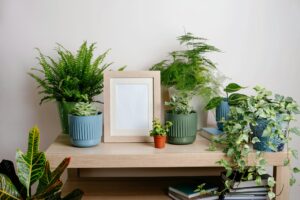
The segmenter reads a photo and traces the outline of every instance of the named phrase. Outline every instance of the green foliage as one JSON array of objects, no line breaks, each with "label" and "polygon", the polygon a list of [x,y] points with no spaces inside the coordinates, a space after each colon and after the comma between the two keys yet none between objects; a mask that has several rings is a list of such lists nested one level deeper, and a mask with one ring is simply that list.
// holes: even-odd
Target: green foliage
[{"label": "green foliage", "polygon": [[217,70],[215,65],[212,61],[205,57],[205,54],[209,52],[219,52],[219,50],[213,46],[206,44],[205,39],[197,37],[190,33],[188,33],[177,38],[181,44],[185,46],[184,50],[170,52],[171,60],[164,60],[154,65],[150,70],[157,70],[161,71],[161,77],[162,85],[169,87],[173,87],[182,93],[185,93],[191,95],[199,95],[209,98],[218,94],[220,85],[219,81],[217,77]]},{"label": "green foliage", "polygon": [[206,110],[210,110],[215,108],[221,104],[222,100],[224,100],[228,101],[229,105],[235,105],[240,103],[240,101],[243,101],[247,99],[247,96],[243,94],[235,93],[244,88],[246,88],[234,83],[229,83],[224,89],[225,94],[226,92],[226,97],[219,97],[221,96],[214,97],[209,101],[205,108]]},{"label": "green foliage", "polygon": [[17,173],[21,183],[26,187],[27,191],[27,198],[31,195],[30,191],[31,185],[41,178],[42,174],[43,175],[46,163],[46,158],[44,153],[39,151],[40,134],[38,128],[34,127],[29,133],[28,146],[27,153],[25,154],[19,150],[17,150],[16,157],[17,169]]},{"label": "green foliage", "polygon": [[[258,86],[253,89],[257,92],[255,96],[243,97],[239,97],[235,104],[232,104],[230,108],[229,120],[224,123],[224,131],[227,136],[215,141],[213,145],[222,144],[229,161],[225,160],[220,160],[218,163],[225,168],[228,177],[233,173],[236,173],[242,174],[242,180],[256,180],[257,184],[261,184],[261,175],[266,174],[266,167],[267,163],[261,152],[256,151],[256,162],[254,166],[249,167],[248,162],[248,155],[253,151],[249,146],[250,143],[254,144],[260,141],[258,137],[254,137],[249,125],[256,126],[258,119],[268,119],[268,123],[262,137],[269,137],[272,139],[277,138],[281,138],[289,150],[283,164],[286,166],[290,165],[290,153],[294,158],[298,157],[296,149],[289,149],[290,133],[298,134],[298,128],[290,128],[290,123],[295,119],[295,115],[299,113],[298,104],[290,97],[286,97],[279,95],[272,95],[272,92]],[[272,177],[268,179],[268,183],[270,190],[268,194],[271,199],[277,196],[271,191],[275,184],[274,178]],[[277,151],[277,145],[269,143],[269,146],[275,151]],[[290,181],[291,185],[295,183],[295,179],[293,175]],[[283,121],[288,125],[286,129],[282,128]],[[291,172],[298,173],[298,168],[293,168]],[[231,183],[227,183],[226,188],[230,187]],[[234,90],[226,90],[230,92]]]},{"label": "green foliage", "polygon": [[21,200],[21,196],[14,185],[13,184],[9,178],[5,175],[0,173],[0,199],[15,200]]},{"label": "green foliage", "polygon": [[96,108],[93,104],[84,102],[78,102],[80,103],[76,103],[72,111],[71,112],[72,115],[79,116],[89,116],[96,115],[98,113]]},{"label": "green foliage", "polygon": [[[39,151],[40,135],[39,129],[35,127],[30,130],[29,135],[27,154],[23,154],[19,149],[16,154],[17,172],[17,177],[14,171],[14,167],[12,162],[8,161],[2,161],[0,168],[0,199],[17,200],[40,200],[44,199],[49,200],[80,200],[83,194],[79,189],[75,190],[65,197],[61,198],[62,181],[59,179],[63,172],[67,167],[71,159],[69,158],[64,159],[60,165],[51,173],[49,161],[46,161],[45,153]],[[38,181],[38,187],[35,195],[31,195],[31,186]],[[24,194],[23,189],[18,183],[21,183],[25,187],[26,191]]]},{"label": "green foliage", "polygon": [[93,61],[93,53],[96,47],[94,42],[89,47],[85,41],[79,49],[76,54],[74,54],[59,44],[56,50],[59,57],[57,62],[54,59],[41,53],[41,52],[38,48],[39,57],[37,58],[42,69],[32,68],[33,71],[39,74],[29,73],[30,76],[34,78],[42,89],[39,93],[43,95],[41,102],[52,100],[74,102],[91,102],[93,97],[103,92],[103,71],[112,64],[105,64],[103,63],[108,51],[98,56]]},{"label": "green foliage", "polygon": [[153,120],[152,130],[150,132],[150,136],[166,136],[169,131],[171,126],[172,126],[172,122],[168,121],[166,121],[165,125],[162,125],[158,119],[154,119],[156,120]]},{"label": "green foliage", "polygon": [[169,102],[165,102],[165,105],[170,107],[172,113],[177,114],[184,114],[186,115],[191,113],[192,112],[192,108],[189,104],[189,98],[186,96],[174,96],[176,95],[172,96]]}]

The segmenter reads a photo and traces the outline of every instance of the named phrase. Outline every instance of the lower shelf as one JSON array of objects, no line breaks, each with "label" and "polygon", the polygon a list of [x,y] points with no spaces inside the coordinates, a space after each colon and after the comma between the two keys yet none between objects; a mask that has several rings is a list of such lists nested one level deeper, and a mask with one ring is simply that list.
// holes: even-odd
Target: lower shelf
[{"label": "lower shelf", "polygon": [[86,179],[74,180],[68,180],[65,185],[63,191],[64,195],[70,192],[76,188],[79,188],[84,191],[84,195],[83,200],[140,200],[171,200],[167,195],[168,186],[172,185],[185,180],[185,178],[151,178],[147,179],[143,178],[133,179],[110,179],[84,178]]}]

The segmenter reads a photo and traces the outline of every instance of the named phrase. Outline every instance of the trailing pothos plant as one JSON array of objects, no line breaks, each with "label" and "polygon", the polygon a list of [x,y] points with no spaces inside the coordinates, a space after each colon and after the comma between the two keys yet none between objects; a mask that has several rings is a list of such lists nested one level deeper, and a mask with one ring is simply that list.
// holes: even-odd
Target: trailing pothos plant
[{"label": "trailing pothos plant", "polygon": [[[225,182],[225,188],[228,190],[235,181],[235,177],[240,176],[240,180],[255,180],[259,186],[261,183],[261,176],[267,173],[266,168],[267,162],[263,155],[263,152],[255,151],[256,157],[254,165],[249,166],[248,159],[249,154],[254,152],[250,146],[261,141],[251,130],[251,126],[256,126],[259,119],[267,119],[268,122],[263,132],[262,137],[269,137],[269,141],[272,141],[280,139],[281,143],[286,144],[287,152],[283,165],[291,167],[290,168],[293,173],[290,179],[290,185],[293,185],[296,181],[293,174],[300,172],[299,168],[295,167],[292,168],[290,164],[292,157],[297,159],[298,155],[297,151],[289,146],[289,141],[291,140],[292,134],[300,136],[300,130],[296,127],[291,127],[291,122],[295,120],[295,115],[299,113],[299,105],[290,97],[285,97],[280,95],[276,95],[273,97],[272,93],[264,88],[258,86],[253,89],[257,92],[255,96],[250,96],[247,98],[242,98],[238,101],[236,101],[235,105],[230,107],[229,119],[224,122],[224,131],[227,136],[213,141],[213,146],[217,144],[222,144],[223,149],[228,159],[222,159],[217,163],[225,168],[227,177],[234,177]],[[272,191],[276,183],[273,177],[268,177],[268,185],[270,189],[268,193],[269,198],[272,199],[277,195]],[[280,144],[269,142],[268,145],[275,153],[277,151]],[[284,121],[288,125],[284,128],[281,126]]]},{"label": "trailing pothos plant", "polygon": [[214,63],[204,55],[209,52],[219,52],[219,49],[213,46],[206,43],[206,39],[194,36],[192,33],[187,33],[183,35],[178,37],[180,44],[184,46],[184,50],[174,51],[170,53],[171,59],[169,60],[164,60],[152,66],[151,70],[156,70],[161,71],[161,79],[162,85],[168,88],[173,88],[181,93],[185,93],[191,96],[198,95],[209,98],[218,94],[220,86],[217,69]]},{"label": "trailing pothos plant", "polygon": [[[2,160],[0,167],[0,199],[15,200],[40,200],[44,199],[49,200],[81,200],[83,193],[81,190],[77,189],[64,197],[61,197],[61,189],[63,184],[60,177],[70,162],[70,158],[65,158],[54,171],[50,171],[50,165],[46,158],[45,153],[39,151],[40,135],[38,127],[34,127],[29,131],[28,148],[26,154],[17,149],[16,158],[17,171],[15,171],[14,164],[8,160]],[[37,189],[34,195],[32,192],[32,185],[38,181]]]}]

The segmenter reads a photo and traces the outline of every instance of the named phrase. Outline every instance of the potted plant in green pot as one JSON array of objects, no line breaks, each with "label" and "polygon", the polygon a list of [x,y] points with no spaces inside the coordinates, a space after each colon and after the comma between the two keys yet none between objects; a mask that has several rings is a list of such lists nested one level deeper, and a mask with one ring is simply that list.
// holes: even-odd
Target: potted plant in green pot
[{"label": "potted plant in green pot", "polygon": [[42,90],[39,93],[43,95],[40,104],[54,99],[57,102],[62,128],[63,133],[68,133],[68,115],[69,113],[77,102],[92,102],[94,97],[102,93],[103,89],[103,71],[111,64],[104,64],[103,62],[108,52],[108,51],[98,56],[93,61],[93,53],[96,47],[94,43],[88,46],[87,42],[84,42],[79,49],[76,54],[74,54],[59,44],[56,50],[58,55],[58,60],[45,55],[38,49],[39,55],[38,59],[42,69],[34,68],[31,69],[39,74],[32,73],[34,72],[28,74],[35,79]]},{"label": "potted plant in green pot", "polygon": [[[170,60],[164,60],[154,65],[150,70],[156,70],[161,71],[161,81],[162,85],[165,89],[163,91],[168,90],[169,96],[185,94],[190,97],[190,101],[195,97],[200,97],[205,100],[210,98],[219,94],[220,82],[220,77],[217,69],[215,65],[211,60],[207,58],[205,54],[211,52],[220,52],[217,48],[211,45],[207,44],[204,38],[197,37],[190,33],[187,33],[177,38],[183,46],[183,50],[170,52]],[[205,120],[200,117],[204,116],[201,112],[203,106],[199,106],[198,115],[200,127]],[[199,103],[197,98],[197,104],[202,104],[204,103]],[[170,98],[166,98],[167,101]]]},{"label": "potted plant in green pot", "polygon": [[197,128],[197,114],[192,108],[189,104],[189,100],[187,96],[172,96],[170,101],[169,102],[165,102],[165,105],[169,107],[171,109],[166,111],[166,120],[172,122],[172,126],[168,134],[168,143],[181,145],[184,144],[190,144],[194,142],[196,138]]},{"label": "potted plant in green pot", "polygon": [[154,138],[154,142],[155,148],[159,148],[160,149],[165,147],[165,146],[167,135],[169,131],[172,124],[170,121],[166,121],[165,125],[162,125],[159,120],[155,119],[154,121],[153,119],[153,126],[151,131],[150,132],[150,136],[153,136]]},{"label": "potted plant in green pot", "polygon": [[245,88],[235,83],[229,83],[224,89],[225,96],[221,96],[213,97],[208,103],[204,109],[209,110],[216,109],[216,118],[217,126],[219,130],[223,131],[223,122],[227,120],[228,120],[230,108],[230,105],[234,105],[238,99],[247,98],[247,96],[243,94],[237,93],[240,90]]},{"label": "potted plant in green pot", "polygon": [[100,142],[102,134],[102,127],[103,121],[102,123],[103,116],[102,118],[102,113],[97,111],[96,107],[90,103],[80,102],[78,104],[77,102],[69,115],[69,132],[71,140],[71,142],[74,146],[81,147],[89,147],[97,145]]}]

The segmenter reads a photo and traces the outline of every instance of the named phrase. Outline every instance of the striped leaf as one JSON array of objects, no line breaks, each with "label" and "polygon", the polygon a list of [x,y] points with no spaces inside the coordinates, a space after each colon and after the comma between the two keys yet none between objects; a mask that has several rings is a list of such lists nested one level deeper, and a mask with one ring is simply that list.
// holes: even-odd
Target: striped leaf
[{"label": "striped leaf", "polygon": [[69,164],[70,162],[70,158],[65,158],[56,169],[52,172],[51,173],[50,166],[50,165],[48,161],[46,163],[45,170],[43,176],[40,178],[37,190],[37,194],[45,193],[44,192],[44,191],[50,188],[54,189],[53,190],[52,192],[54,193],[61,189],[62,188],[57,187],[49,187],[52,185],[58,181],[59,181],[60,177]]},{"label": "striped leaf", "polygon": [[0,199],[3,200],[21,200],[21,196],[9,178],[5,175],[0,173]]},{"label": "striped leaf", "polygon": [[30,189],[31,185],[37,181],[39,179],[40,179],[44,172],[46,162],[46,158],[44,153],[43,152],[39,152],[39,148],[40,136],[39,130],[36,126],[30,130],[29,135],[28,144],[28,148],[26,154],[25,154],[19,150],[18,149],[16,155],[17,173],[21,183],[26,187],[27,191],[27,196],[28,198],[31,194],[30,193]]}]

